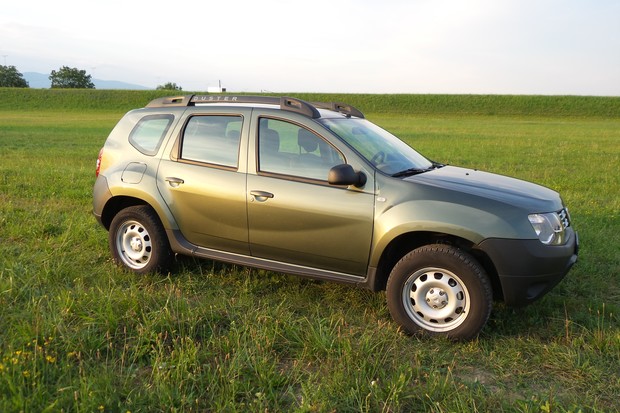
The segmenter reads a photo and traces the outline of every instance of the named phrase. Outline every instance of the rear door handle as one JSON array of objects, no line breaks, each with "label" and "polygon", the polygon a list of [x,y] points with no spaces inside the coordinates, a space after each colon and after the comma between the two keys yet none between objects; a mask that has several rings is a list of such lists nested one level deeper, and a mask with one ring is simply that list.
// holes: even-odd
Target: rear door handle
[{"label": "rear door handle", "polygon": [[171,187],[178,187],[179,185],[184,183],[184,180],[180,178],[174,177],[166,177],[163,179],[168,182]]},{"label": "rear door handle", "polygon": [[273,194],[269,192],[257,190],[250,190],[250,195],[254,197],[257,201],[262,202],[263,202],[270,198],[274,198],[274,194]]}]

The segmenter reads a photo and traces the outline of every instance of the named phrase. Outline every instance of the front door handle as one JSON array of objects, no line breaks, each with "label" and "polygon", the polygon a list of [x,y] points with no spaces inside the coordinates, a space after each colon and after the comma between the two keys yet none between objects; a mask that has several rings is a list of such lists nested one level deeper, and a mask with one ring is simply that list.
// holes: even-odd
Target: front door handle
[{"label": "front door handle", "polygon": [[255,199],[260,202],[263,202],[267,200],[267,199],[274,198],[274,194],[273,194],[269,192],[257,190],[250,190],[250,195]]},{"label": "front door handle", "polygon": [[184,180],[180,178],[174,177],[166,177],[163,179],[168,182],[171,187],[178,187],[179,185],[184,183]]}]

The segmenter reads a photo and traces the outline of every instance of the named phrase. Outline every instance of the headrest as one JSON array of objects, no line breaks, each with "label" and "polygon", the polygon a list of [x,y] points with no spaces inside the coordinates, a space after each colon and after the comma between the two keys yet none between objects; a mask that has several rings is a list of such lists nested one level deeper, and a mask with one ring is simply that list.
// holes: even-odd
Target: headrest
[{"label": "headrest", "polygon": [[318,137],[311,132],[305,129],[300,129],[298,133],[298,145],[302,148],[308,153],[313,152],[318,148]]}]

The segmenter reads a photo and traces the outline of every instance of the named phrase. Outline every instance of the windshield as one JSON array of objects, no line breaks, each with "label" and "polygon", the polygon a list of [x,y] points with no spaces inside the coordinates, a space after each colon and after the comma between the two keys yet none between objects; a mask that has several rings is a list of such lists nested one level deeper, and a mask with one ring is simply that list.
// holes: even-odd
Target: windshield
[{"label": "windshield", "polygon": [[340,118],[336,119],[324,118],[319,121],[356,150],[380,171],[390,175],[397,175],[404,172],[422,172],[433,168],[434,164],[395,136],[374,124],[364,119]]}]

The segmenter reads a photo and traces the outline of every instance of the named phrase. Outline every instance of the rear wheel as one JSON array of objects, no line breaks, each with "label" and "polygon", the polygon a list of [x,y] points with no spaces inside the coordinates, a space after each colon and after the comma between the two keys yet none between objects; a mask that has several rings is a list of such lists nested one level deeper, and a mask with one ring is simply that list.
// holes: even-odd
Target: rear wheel
[{"label": "rear wheel", "polygon": [[109,233],[109,244],[111,252],[116,262],[138,273],[146,273],[166,270],[170,264],[171,252],[165,232],[156,213],[148,206],[141,205],[126,208],[120,211],[111,222]]},{"label": "rear wheel", "polygon": [[442,335],[450,338],[467,340],[476,337],[486,323],[491,312],[492,302],[492,292],[489,280],[482,266],[469,254],[452,246],[438,244],[425,246],[412,251],[403,257],[394,267],[388,280],[387,289],[388,307],[392,316],[407,333],[414,334]]}]

